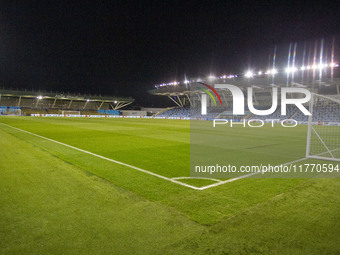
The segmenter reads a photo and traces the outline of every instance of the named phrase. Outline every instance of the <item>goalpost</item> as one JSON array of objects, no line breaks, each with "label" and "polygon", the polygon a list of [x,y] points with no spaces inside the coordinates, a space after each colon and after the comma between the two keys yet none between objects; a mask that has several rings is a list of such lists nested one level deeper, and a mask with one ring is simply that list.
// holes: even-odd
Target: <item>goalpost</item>
[{"label": "goalpost", "polygon": [[340,101],[338,98],[334,98],[330,96],[326,96],[312,93],[312,96],[309,104],[309,108],[312,115],[308,118],[308,132],[307,139],[306,158],[313,158],[325,160],[340,161]]},{"label": "goalpost", "polygon": [[[63,110],[61,112],[62,115],[81,115],[81,112],[79,111]],[[59,112],[60,114],[60,111]]]}]

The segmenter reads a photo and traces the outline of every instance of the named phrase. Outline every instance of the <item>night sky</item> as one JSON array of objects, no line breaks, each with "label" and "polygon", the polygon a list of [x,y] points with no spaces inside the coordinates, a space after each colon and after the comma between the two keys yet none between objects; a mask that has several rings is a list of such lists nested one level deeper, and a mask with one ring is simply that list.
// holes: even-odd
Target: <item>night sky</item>
[{"label": "night sky", "polygon": [[[285,55],[290,43],[299,42],[298,49],[302,45],[312,45],[323,38],[328,44],[339,35],[339,3],[326,1],[276,1],[260,4],[250,1],[68,1],[12,1],[2,1],[0,11],[0,87],[109,95],[131,96],[137,99],[137,104],[148,106],[160,106],[160,100],[147,95],[146,91],[159,83],[175,81],[183,81],[185,77],[192,77],[245,72],[248,67],[269,65],[275,45]],[[166,99],[162,99],[166,103],[170,102]]]}]

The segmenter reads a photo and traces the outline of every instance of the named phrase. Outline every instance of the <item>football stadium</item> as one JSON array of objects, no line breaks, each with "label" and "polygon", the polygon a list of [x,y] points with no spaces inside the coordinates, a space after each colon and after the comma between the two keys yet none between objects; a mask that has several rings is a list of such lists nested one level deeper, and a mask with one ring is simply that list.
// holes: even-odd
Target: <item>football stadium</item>
[{"label": "football stadium", "polygon": [[[301,252],[305,254],[323,253],[336,254],[339,249],[339,196],[340,106],[338,64],[332,64],[297,69],[294,74],[280,70],[226,77],[214,77],[158,86],[149,92],[154,95],[169,97],[173,103],[168,108],[139,110],[123,110],[135,99],[74,94],[58,94],[54,92],[1,90],[1,112],[0,121],[1,143],[1,177],[2,201],[2,246],[10,247],[2,254],[17,254],[23,252],[48,253],[52,250],[58,253],[111,253],[124,253],[127,249],[132,253],[222,253],[229,254],[270,253],[277,250],[285,254]],[[216,104],[217,95],[207,98],[207,113],[201,113],[203,97],[212,94],[195,86],[209,83],[209,87],[227,83],[244,90],[251,84],[253,103],[258,110],[271,108],[273,100],[273,88],[288,88],[305,88],[314,93],[310,101],[301,105],[313,114],[307,117],[296,105],[287,105],[286,116],[281,116],[279,106],[268,116],[254,114],[247,107],[243,116],[233,114],[233,98],[229,90],[217,89],[223,105]],[[248,167],[248,171],[230,175],[217,174],[218,167],[202,170],[201,175],[192,169],[193,161],[202,159],[202,154],[216,162],[223,154],[223,160],[228,160],[230,168]],[[261,164],[294,167],[295,173],[281,173],[276,176],[250,167]],[[300,94],[289,93],[290,97],[301,98]],[[235,121],[233,126],[227,125],[228,120]]]},{"label": "football stadium", "polygon": [[339,3],[330,1],[319,3],[292,1],[279,2],[217,1],[4,1],[0,19],[0,255],[35,254],[222,254],[226,255],[271,254],[340,254],[340,66],[338,24]]}]

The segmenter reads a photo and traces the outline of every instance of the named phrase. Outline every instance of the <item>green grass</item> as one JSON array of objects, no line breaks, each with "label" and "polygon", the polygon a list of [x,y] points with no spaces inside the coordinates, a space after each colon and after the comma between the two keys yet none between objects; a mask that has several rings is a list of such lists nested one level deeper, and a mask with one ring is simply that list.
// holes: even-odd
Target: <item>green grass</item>
[{"label": "green grass", "polygon": [[[339,253],[340,217],[338,213],[340,208],[340,183],[338,179],[272,179],[266,178],[244,179],[202,191],[193,190],[115,163],[110,162],[5,126],[0,125],[0,254],[115,254],[119,253],[162,254],[186,253],[199,254],[335,254]],[[113,159],[142,168],[167,177],[189,176],[190,130],[188,121],[168,120],[118,119],[33,118],[29,117],[0,117],[0,123],[4,123]],[[282,163],[304,157],[306,127],[301,126],[294,129],[259,129],[251,133],[238,129],[228,129],[228,138],[233,147],[230,151],[231,155],[241,152],[244,160],[275,158],[274,162]],[[200,186],[210,184],[208,180],[182,180],[188,184]],[[271,142],[261,140],[265,135]]]}]

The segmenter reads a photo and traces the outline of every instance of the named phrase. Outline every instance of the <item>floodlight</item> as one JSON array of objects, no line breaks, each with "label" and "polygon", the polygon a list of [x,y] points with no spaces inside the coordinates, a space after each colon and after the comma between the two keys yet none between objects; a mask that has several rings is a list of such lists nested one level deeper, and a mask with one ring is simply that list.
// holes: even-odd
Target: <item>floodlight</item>
[{"label": "floodlight", "polygon": [[318,66],[319,69],[322,69],[327,67],[327,65],[322,63],[321,62]]},{"label": "floodlight", "polygon": [[249,71],[248,71],[245,73],[245,77],[250,78],[252,78],[254,76],[253,72]]},{"label": "floodlight", "polygon": [[295,67],[288,67],[285,69],[286,73],[293,73],[297,71],[297,68]]},{"label": "floodlight", "polygon": [[277,69],[273,68],[270,72],[273,76],[274,75],[278,73]]}]

